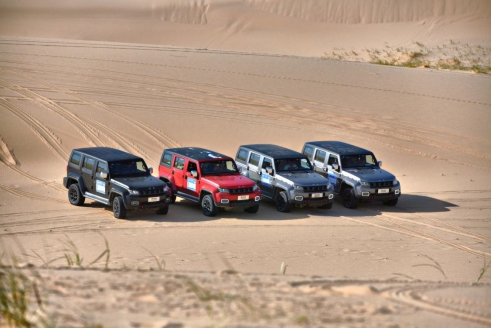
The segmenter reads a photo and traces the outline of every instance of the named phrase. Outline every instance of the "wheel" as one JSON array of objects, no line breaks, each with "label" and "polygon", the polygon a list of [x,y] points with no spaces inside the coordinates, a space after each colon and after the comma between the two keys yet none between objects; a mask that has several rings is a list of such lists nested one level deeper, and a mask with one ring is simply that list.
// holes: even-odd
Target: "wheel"
[{"label": "wheel", "polygon": [[286,191],[281,191],[279,192],[278,192],[275,198],[275,203],[276,209],[280,212],[287,213],[291,211],[292,207],[292,206],[288,201],[288,199]]},{"label": "wheel", "polygon": [[123,200],[121,196],[117,196],[113,201],[113,213],[115,218],[125,218],[127,213],[127,210],[123,202]]},{"label": "wheel", "polygon": [[317,207],[320,209],[332,209],[333,204],[332,202],[327,204]]},{"label": "wheel", "polygon": [[398,198],[394,198],[396,199],[392,199],[388,201],[383,202],[384,205],[391,206],[395,206],[398,202]]},{"label": "wheel", "polygon": [[169,206],[167,206],[159,208],[156,212],[158,215],[165,215],[167,214],[169,210]]},{"label": "wheel", "polygon": [[69,201],[71,204],[76,206],[80,206],[84,204],[85,198],[82,194],[79,187],[78,183],[71,184],[68,190],[68,197]]},{"label": "wheel", "polygon": [[218,209],[215,205],[213,199],[211,195],[207,194],[202,199],[201,203],[202,211],[205,216],[212,217],[217,215]]},{"label": "wheel", "polygon": [[255,205],[251,207],[245,208],[244,211],[248,213],[257,213],[259,209],[259,204],[258,204],[256,205]]},{"label": "wheel", "polygon": [[171,204],[174,204],[176,200],[176,195],[172,194],[171,199]]},{"label": "wheel", "polygon": [[353,189],[350,187],[346,187],[348,188],[345,188],[342,194],[342,200],[344,207],[351,209],[355,209],[358,205],[358,201],[355,196]]}]

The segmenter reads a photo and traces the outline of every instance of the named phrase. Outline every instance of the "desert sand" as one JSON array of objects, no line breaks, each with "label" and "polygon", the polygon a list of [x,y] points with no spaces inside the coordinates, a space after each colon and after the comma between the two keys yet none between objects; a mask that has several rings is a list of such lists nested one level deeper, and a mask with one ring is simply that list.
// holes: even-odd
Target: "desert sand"
[{"label": "desert sand", "polygon": [[[429,68],[409,68],[369,63],[374,53],[428,51],[426,58],[434,63],[460,52],[461,59],[491,67],[491,4],[485,0],[390,1],[386,0],[314,1],[274,0],[142,1],[0,1],[0,254],[7,269],[31,277],[40,293],[36,298],[32,289],[28,316],[32,322],[55,321],[59,327],[279,327],[335,325],[361,327],[491,327],[491,271],[485,271],[491,259],[491,76],[470,71]],[[373,203],[348,211],[337,198],[331,210],[298,208],[289,213],[278,213],[270,200],[264,200],[257,215],[236,210],[220,212],[216,218],[203,217],[199,206],[179,199],[164,217],[151,212],[132,213],[127,220],[115,220],[110,209],[89,200],[83,207],[70,206],[62,181],[71,149],[106,145],[140,155],[155,169],[164,148],[184,146],[205,147],[234,157],[239,144],[274,143],[300,151],[305,141],[340,140],[370,149],[401,182],[403,194],[396,208]],[[70,266],[65,254],[82,256],[81,264]],[[99,262],[90,263],[109,247]],[[0,317],[0,325],[7,326],[6,317]]]}]

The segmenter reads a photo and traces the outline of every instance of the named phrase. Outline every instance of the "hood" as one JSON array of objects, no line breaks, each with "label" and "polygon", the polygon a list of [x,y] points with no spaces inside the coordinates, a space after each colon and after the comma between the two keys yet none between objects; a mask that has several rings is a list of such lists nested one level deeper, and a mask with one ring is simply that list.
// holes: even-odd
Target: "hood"
[{"label": "hood", "polygon": [[161,188],[167,186],[164,182],[159,179],[155,177],[150,175],[150,176],[139,177],[117,178],[116,178],[110,180],[115,181],[120,184],[121,184],[130,189],[142,189],[146,188],[159,187]]},{"label": "hood", "polygon": [[254,181],[248,178],[241,175],[212,175],[208,176],[205,176],[200,179],[208,181],[212,184],[217,186],[217,187],[230,189],[239,188],[250,188],[255,185]]},{"label": "hood", "polygon": [[370,182],[390,181],[395,179],[394,175],[382,169],[378,168],[374,169],[375,168],[365,168],[362,167],[358,168],[349,168],[342,171],[346,172],[358,178],[363,181]]},{"label": "hood", "polygon": [[296,185],[303,186],[321,185],[325,185],[329,184],[329,180],[321,175],[312,171],[313,172],[281,172],[276,174],[276,178],[285,179],[292,182]]}]

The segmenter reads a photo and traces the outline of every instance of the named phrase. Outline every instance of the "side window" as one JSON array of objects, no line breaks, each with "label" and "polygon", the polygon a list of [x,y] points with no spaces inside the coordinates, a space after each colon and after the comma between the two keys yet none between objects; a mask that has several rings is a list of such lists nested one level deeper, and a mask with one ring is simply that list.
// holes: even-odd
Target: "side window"
[{"label": "side window", "polygon": [[240,149],[238,154],[237,157],[239,160],[246,161],[247,159],[247,154],[248,152],[246,150],[242,149]]},{"label": "side window", "polygon": [[144,172],[148,171],[147,170],[147,168],[144,162],[142,161],[138,161],[137,160],[136,165],[137,170]]},{"label": "side window", "polygon": [[249,164],[256,166],[256,167],[259,166],[260,156],[258,154],[252,153],[251,154],[249,160]]},{"label": "side window", "polygon": [[105,172],[109,172],[107,163],[103,162],[101,162],[99,161],[97,165],[96,172],[97,173]]},{"label": "side window", "polygon": [[324,163],[326,156],[326,152],[321,150],[317,150],[315,156],[315,161],[317,161],[323,163]]},{"label": "side window", "polygon": [[171,167],[172,155],[172,153],[166,152],[165,152],[162,158],[161,162],[164,166]]},{"label": "side window", "polygon": [[183,158],[177,157],[176,158],[174,164],[174,166],[176,169],[183,170],[184,166],[184,164],[185,160]]},{"label": "side window", "polygon": [[337,156],[331,154],[329,155],[328,164],[329,166],[333,166],[331,165],[335,163],[338,164],[339,164],[339,161]]},{"label": "side window", "polygon": [[262,167],[264,169],[266,169],[268,166],[272,168],[273,167],[272,160],[270,158],[266,158],[266,156],[263,160]]},{"label": "side window", "polygon": [[70,158],[70,163],[71,163],[78,166],[80,165],[81,155],[77,153],[73,153],[71,159]]},{"label": "side window", "polygon": [[312,159],[313,152],[313,148],[310,146],[305,146],[303,153],[305,155],[310,159]]},{"label": "side window", "polygon": [[84,168],[89,170],[92,171],[94,166],[95,161],[94,159],[89,157],[85,157],[83,167]]},{"label": "side window", "polygon": [[194,170],[197,171],[197,164],[194,162],[189,161],[188,163],[187,172],[190,172]]}]

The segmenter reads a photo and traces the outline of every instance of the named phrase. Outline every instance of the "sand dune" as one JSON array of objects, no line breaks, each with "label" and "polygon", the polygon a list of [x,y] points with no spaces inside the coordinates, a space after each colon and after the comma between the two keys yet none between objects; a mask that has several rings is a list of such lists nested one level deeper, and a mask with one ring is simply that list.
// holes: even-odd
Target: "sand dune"
[{"label": "sand dune", "polygon": [[[101,324],[105,327],[294,326],[455,326],[476,327],[489,326],[490,273],[484,269],[491,259],[491,100],[489,75],[427,68],[408,68],[326,59],[325,52],[356,52],[363,48],[373,49],[358,59],[366,62],[377,50],[387,55],[400,46],[408,53],[430,51],[436,59],[444,52],[489,66],[491,18],[489,1],[288,1],[1,1],[0,9],[0,254],[16,255],[19,261],[34,264],[45,310],[31,314],[38,320],[43,312],[64,327]],[[277,212],[271,201],[265,200],[255,216],[238,210],[221,212],[215,219],[203,216],[199,207],[180,199],[164,218],[153,213],[132,213],[127,220],[115,220],[110,209],[91,201],[80,207],[70,206],[62,182],[72,148],[106,145],[140,155],[156,169],[164,148],[199,145],[233,156],[240,144],[273,143],[300,150],[306,140],[342,140],[371,150],[401,182],[403,195],[396,207],[362,203],[357,210],[347,210],[337,198],[332,210],[296,209],[287,214]],[[66,253],[83,257],[80,267],[68,269]],[[90,265],[106,248],[107,241],[111,256]],[[39,304],[32,295],[30,308],[33,313]],[[19,272],[31,275],[33,268],[26,266]],[[285,276],[279,272],[282,263],[287,265]],[[53,269],[41,269],[48,261]]]}]

